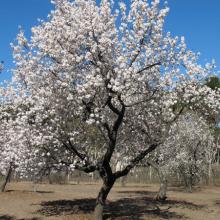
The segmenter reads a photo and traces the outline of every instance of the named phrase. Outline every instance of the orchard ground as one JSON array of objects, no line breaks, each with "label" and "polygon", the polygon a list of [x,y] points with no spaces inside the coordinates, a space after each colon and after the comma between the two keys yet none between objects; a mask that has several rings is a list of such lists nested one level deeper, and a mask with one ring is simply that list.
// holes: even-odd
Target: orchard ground
[{"label": "orchard ground", "polygon": [[[220,187],[208,187],[196,188],[194,193],[187,193],[179,188],[170,187],[167,200],[163,202],[154,201],[155,193],[159,187],[156,185],[128,184],[125,188],[118,185],[115,186],[109,195],[105,212],[105,219],[130,220],[148,220],[171,219],[215,220],[219,219],[220,213]],[[95,202],[95,198],[101,185],[90,183],[59,185],[39,184],[35,185],[27,182],[20,182],[18,183],[10,183],[7,187],[6,192],[0,194],[0,220],[92,220],[92,215]]]}]

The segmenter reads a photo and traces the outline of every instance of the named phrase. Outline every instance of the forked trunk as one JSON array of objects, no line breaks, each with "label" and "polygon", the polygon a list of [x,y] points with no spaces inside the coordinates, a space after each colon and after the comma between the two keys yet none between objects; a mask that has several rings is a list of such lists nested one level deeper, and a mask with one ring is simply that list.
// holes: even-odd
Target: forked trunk
[{"label": "forked trunk", "polygon": [[7,184],[9,182],[12,172],[12,163],[10,163],[10,166],[8,170],[4,180],[1,186],[0,187],[0,192],[4,192]]},{"label": "forked trunk", "polygon": [[103,220],[103,213],[106,200],[107,197],[111,189],[114,184],[115,181],[113,180],[108,180],[106,183],[105,180],[102,186],[100,191],[96,200],[96,204],[94,212],[94,220]]}]

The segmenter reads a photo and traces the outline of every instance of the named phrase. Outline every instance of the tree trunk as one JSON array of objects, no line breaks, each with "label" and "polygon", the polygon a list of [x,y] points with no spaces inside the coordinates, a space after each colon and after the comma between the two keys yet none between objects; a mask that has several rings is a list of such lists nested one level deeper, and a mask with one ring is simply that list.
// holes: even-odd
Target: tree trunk
[{"label": "tree trunk", "polygon": [[208,184],[210,185],[211,184],[212,176],[212,166],[211,161],[209,161],[208,170]]},{"label": "tree trunk", "polygon": [[152,166],[150,166],[149,169],[149,175],[150,183],[152,183]]},{"label": "tree trunk", "polygon": [[156,199],[161,201],[162,200],[166,200],[167,196],[166,197],[167,187],[167,180],[163,174],[158,175],[160,176],[160,188],[157,194]]},{"label": "tree trunk", "polygon": [[53,183],[50,172],[48,175],[48,180],[49,184],[52,184]]},{"label": "tree trunk", "polygon": [[49,167],[47,175],[49,184],[52,184],[53,182],[51,176],[51,169]]},{"label": "tree trunk", "polygon": [[160,182],[160,187],[156,197],[156,200],[166,200],[167,196],[166,197],[167,187],[167,181],[166,177],[160,168],[156,163],[152,161],[148,161],[148,164],[154,168],[158,174]]},{"label": "tree trunk", "polygon": [[193,178],[191,174],[188,179],[188,185],[187,190],[189,193],[193,193],[192,192]]},{"label": "tree trunk", "polygon": [[217,164],[218,167],[220,163],[220,149],[218,149]]},{"label": "tree trunk", "polygon": [[94,220],[103,220],[103,213],[106,200],[107,197],[111,189],[114,184],[115,180],[108,178],[108,180],[104,182],[102,186],[100,191],[96,200],[96,206],[94,212]]},{"label": "tree trunk", "polygon": [[10,166],[8,170],[5,178],[3,182],[3,183],[0,188],[0,192],[4,192],[7,184],[9,182],[12,172],[12,163],[10,163]]},{"label": "tree trunk", "polygon": [[125,187],[126,185],[126,176],[124,176],[120,178],[121,187]]},{"label": "tree trunk", "polygon": [[79,185],[80,184],[81,176],[81,171],[78,171],[78,176],[77,177],[76,184]]}]

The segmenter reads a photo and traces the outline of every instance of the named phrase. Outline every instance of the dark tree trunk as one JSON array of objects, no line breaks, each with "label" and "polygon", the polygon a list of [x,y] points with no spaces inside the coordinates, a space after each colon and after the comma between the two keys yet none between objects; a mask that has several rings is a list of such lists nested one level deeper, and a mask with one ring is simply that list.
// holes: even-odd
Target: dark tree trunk
[{"label": "dark tree trunk", "polygon": [[95,218],[93,219],[98,220],[103,220],[103,213],[106,200],[109,193],[114,184],[115,181],[113,177],[111,177],[106,180],[108,181],[104,180],[104,181],[100,191],[96,200],[96,204],[94,214]]},{"label": "dark tree trunk", "polygon": [[4,180],[1,186],[0,187],[0,192],[4,192],[7,184],[9,182],[12,172],[12,163],[10,163],[10,166],[8,170]]}]

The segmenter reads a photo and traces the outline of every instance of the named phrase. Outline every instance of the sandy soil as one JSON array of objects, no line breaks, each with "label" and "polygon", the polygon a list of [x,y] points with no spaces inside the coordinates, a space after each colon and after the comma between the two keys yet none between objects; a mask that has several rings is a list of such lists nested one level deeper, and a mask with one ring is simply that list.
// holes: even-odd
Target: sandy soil
[{"label": "sandy soil", "polygon": [[[132,185],[130,184],[123,188],[117,185],[113,189],[108,198],[107,205],[105,212],[105,219],[112,220],[149,220],[170,219],[215,220],[220,219],[220,188],[214,187],[209,187],[199,188],[193,193],[186,193],[177,188],[169,188],[168,199],[164,202],[158,202],[154,200],[155,194],[158,186],[154,185]],[[38,184],[36,187],[30,183],[9,183],[6,193],[0,193],[0,220],[92,220],[92,213],[95,203],[95,199],[100,186],[99,184],[61,185]]]}]

